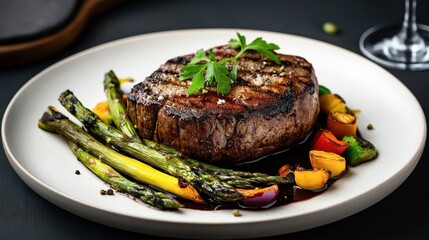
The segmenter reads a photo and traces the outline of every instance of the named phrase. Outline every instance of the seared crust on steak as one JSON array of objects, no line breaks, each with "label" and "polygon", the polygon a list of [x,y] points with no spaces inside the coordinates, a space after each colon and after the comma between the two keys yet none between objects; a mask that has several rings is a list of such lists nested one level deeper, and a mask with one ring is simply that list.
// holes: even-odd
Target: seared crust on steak
[{"label": "seared crust on steak", "polygon": [[[303,58],[296,56],[277,54],[283,65],[279,65],[257,52],[247,52],[238,59],[238,79],[233,85],[230,93],[224,96],[217,95],[215,88],[209,88],[197,95],[188,95],[187,91],[191,82],[178,80],[182,67],[192,59],[192,54],[177,57],[169,60],[142,82],[135,85],[128,96],[128,113],[132,121],[136,126],[141,137],[163,143],[181,151],[186,155],[211,163],[238,163],[259,158],[265,155],[288,148],[304,139],[311,132],[319,112],[318,85],[314,70],[311,64]],[[236,55],[237,51],[226,46],[211,48],[217,59],[221,59]]]}]

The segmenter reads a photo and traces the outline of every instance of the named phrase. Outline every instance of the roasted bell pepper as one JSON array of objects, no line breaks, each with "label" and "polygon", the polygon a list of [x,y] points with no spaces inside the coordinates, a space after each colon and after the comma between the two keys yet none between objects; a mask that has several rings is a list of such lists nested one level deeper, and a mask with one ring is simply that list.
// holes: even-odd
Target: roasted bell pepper
[{"label": "roasted bell pepper", "polygon": [[358,165],[363,162],[368,161],[375,158],[377,154],[377,151],[374,145],[370,142],[360,137],[356,136],[346,136],[341,140],[349,142],[349,144],[343,155],[346,159],[347,163],[352,166],[354,166]]},{"label": "roasted bell pepper", "polygon": [[321,96],[325,94],[331,94],[331,91],[326,87],[322,85],[319,85],[319,96]]},{"label": "roasted bell pepper", "polygon": [[329,114],[328,114],[326,126],[326,128],[332,132],[338,139],[342,139],[345,136],[355,136],[357,132],[357,127],[358,127],[356,119],[356,117],[352,115],[347,113],[337,112],[333,112]]},{"label": "roasted bell pepper", "polygon": [[92,110],[95,114],[99,116],[103,122],[109,125],[113,125],[113,121],[109,108],[107,100],[102,102],[98,103]]},{"label": "roasted bell pepper", "polygon": [[327,114],[331,113],[332,112],[343,112],[343,113],[347,112],[347,109],[346,104],[343,98],[342,98],[337,94],[328,93],[319,96],[320,108],[321,111]]},{"label": "roasted bell pepper", "polygon": [[348,146],[348,142],[338,140],[332,132],[326,129],[319,129],[319,130],[316,134],[312,142],[312,150],[320,150],[322,151],[335,153],[340,155],[345,151]]},{"label": "roasted bell pepper", "polygon": [[301,169],[299,168],[294,171],[295,181],[296,185],[302,189],[314,191],[316,192],[325,190],[328,186],[327,183],[330,178],[331,174],[332,173],[328,170],[324,169]]},{"label": "roasted bell pepper", "polygon": [[292,167],[288,164],[284,164],[286,165],[281,166],[278,170],[277,172],[279,176],[284,177],[291,173],[292,171],[293,173],[293,171]]},{"label": "roasted bell pepper", "polygon": [[343,175],[346,171],[347,169],[346,165],[346,161],[344,157],[340,155],[334,153],[316,150],[311,150],[309,154],[310,160],[311,165],[313,169],[325,169],[330,171],[331,173],[331,178],[338,178]]}]

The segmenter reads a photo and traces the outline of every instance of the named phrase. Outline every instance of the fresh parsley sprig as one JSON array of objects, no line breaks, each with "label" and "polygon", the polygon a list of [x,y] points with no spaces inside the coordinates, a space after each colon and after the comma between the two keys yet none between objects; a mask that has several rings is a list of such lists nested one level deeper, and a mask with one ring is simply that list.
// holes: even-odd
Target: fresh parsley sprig
[{"label": "fresh parsley sprig", "polygon": [[[238,59],[245,51],[254,50],[266,56],[278,64],[282,64],[281,63],[274,51],[280,49],[278,45],[272,43],[268,43],[260,37],[255,39],[249,44],[247,44],[245,36],[237,33],[237,39],[231,39],[229,42],[230,47],[238,49],[240,47],[240,51],[233,57],[226,58],[219,61],[215,60],[215,56],[210,49],[207,54],[203,49],[198,50],[191,61],[186,65],[182,67],[182,72],[180,75],[180,80],[192,79],[192,82],[188,89],[188,94],[196,94],[203,88],[216,85],[217,93],[221,95],[227,95],[231,90],[231,85],[237,78],[238,72],[237,74]],[[232,62],[233,66],[230,71],[227,67],[227,62]]]}]

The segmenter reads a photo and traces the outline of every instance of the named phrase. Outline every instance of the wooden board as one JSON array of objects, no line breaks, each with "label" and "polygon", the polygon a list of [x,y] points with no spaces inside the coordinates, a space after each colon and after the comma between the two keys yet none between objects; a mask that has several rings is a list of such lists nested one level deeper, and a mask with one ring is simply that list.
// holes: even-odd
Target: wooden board
[{"label": "wooden board", "polygon": [[98,14],[103,12],[122,2],[121,0],[82,0],[76,14],[62,27],[54,32],[37,38],[25,41],[19,41],[15,43],[7,43],[0,45],[0,68],[7,68],[26,65],[39,61],[52,56],[69,46],[79,35],[90,19]]}]

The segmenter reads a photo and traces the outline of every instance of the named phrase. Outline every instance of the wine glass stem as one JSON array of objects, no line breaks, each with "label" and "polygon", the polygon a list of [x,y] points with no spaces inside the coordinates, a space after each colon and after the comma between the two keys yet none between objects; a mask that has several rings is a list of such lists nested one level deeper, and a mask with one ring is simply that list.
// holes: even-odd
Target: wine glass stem
[{"label": "wine glass stem", "polygon": [[359,43],[360,49],[365,55],[381,65],[397,69],[422,70],[429,70],[429,26],[421,24],[417,24],[416,16],[417,0],[405,0],[405,12],[403,16],[403,21],[400,27],[394,25],[381,27],[379,26],[368,29],[361,37]]},{"label": "wine glass stem", "polygon": [[426,54],[426,47],[424,39],[419,35],[418,31],[418,27],[416,21],[416,8],[417,0],[405,0],[405,13],[403,23],[400,31],[393,37],[391,42],[385,53],[388,57],[394,60],[404,62],[413,62],[420,61]]},{"label": "wine glass stem", "polygon": [[[405,3],[405,13],[403,22],[402,31],[401,29],[405,41],[409,40],[413,41],[412,40],[417,33],[416,14],[416,0],[406,0]],[[409,42],[406,44],[410,44]]]}]

